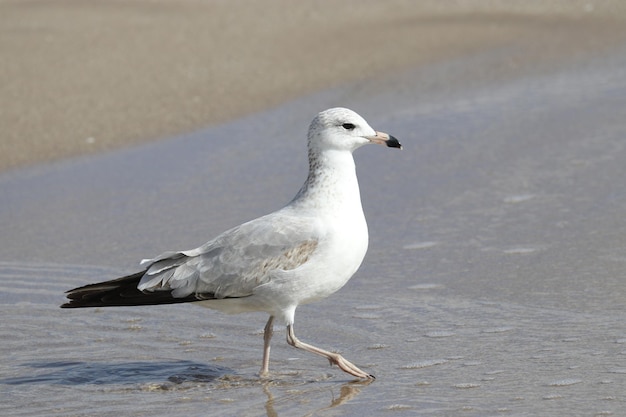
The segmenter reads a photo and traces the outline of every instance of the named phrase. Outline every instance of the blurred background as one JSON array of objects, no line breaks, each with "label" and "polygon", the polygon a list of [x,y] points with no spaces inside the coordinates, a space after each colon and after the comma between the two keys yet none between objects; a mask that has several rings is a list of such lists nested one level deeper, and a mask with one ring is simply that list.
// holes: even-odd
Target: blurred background
[{"label": "blurred background", "polygon": [[95,1],[67,0],[0,0],[0,122],[0,172],[20,166],[126,146],[191,131],[275,106],[297,97],[349,81],[370,79],[382,74],[468,56],[480,50],[504,48],[514,51],[506,62],[499,62],[497,68],[484,68],[486,80],[566,64],[585,55],[596,54],[626,40],[626,5],[623,1],[535,0],[524,1],[474,0],[419,1],[393,0],[386,1],[276,0],[253,1],[239,0],[127,0]]}]

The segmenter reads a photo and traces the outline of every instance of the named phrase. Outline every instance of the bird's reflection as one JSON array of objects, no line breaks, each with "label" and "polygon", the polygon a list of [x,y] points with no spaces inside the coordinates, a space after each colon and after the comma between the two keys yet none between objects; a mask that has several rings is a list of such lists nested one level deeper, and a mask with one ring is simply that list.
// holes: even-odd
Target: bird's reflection
[{"label": "bird's reflection", "polygon": [[[305,416],[311,416],[316,414],[321,411],[331,409],[342,405],[358,396],[363,388],[373,382],[373,380],[358,380],[340,384],[335,384],[328,387],[324,386],[318,390],[330,390],[332,394],[332,398],[330,404],[307,413]],[[278,417],[278,413],[274,407],[292,398],[275,398],[272,393],[271,388],[276,386],[270,381],[263,384],[263,390],[267,397],[267,400],[265,406],[266,413],[268,417]]]}]

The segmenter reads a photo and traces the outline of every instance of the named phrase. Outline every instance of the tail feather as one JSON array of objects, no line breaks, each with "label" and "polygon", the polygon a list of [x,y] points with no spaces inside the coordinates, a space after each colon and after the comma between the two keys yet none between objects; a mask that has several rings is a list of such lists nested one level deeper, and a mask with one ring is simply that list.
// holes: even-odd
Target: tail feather
[{"label": "tail feather", "polygon": [[145,270],[140,272],[116,279],[99,283],[91,284],[73,289],[66,292],[66,296],[70,301],[60,306],[63,308],[73,308],[96,307],[152,305],[191,302],[200,300],[193,294],[183,298],[173,298],[170,291],[165,291],[143,292],[137,289],[137,286],[146,271]]}]

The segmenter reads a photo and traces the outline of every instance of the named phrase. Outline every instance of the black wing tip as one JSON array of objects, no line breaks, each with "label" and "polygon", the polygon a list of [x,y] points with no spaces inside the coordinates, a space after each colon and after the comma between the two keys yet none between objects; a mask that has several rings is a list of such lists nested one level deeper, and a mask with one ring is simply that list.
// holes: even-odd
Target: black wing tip
[{"label": "black wing tip", "polygon": [[73,308],[86,307],[88,306],[82,305],[77,304],[79,303],[75,303],[70,301],[61,305],[60,304],[60,308],[66,309],[67,308]]},{"label": "black wing tip", "polygon": [[142,292],[137,287],[146,270],[113,280],[78,287],[65,292],[68,301],[61,305],[60,308],[82,308],[105,307],[122,307],[156,305],[195,302],[212,299],[214,298],[214,294],[193,294],[180,298],[174,297],[169,290],[160,291]]},{"label": "black wing tip", "polygon": [[123,293],[131,292],[135,295],[141,293],[137,288],[138,283],[146,271],[146,270],[112,280],[86,285],[66,291],[65,294],[69,301],[61,305],[60,308],[104,307],[110,306],[125,305],[120,303]]}]

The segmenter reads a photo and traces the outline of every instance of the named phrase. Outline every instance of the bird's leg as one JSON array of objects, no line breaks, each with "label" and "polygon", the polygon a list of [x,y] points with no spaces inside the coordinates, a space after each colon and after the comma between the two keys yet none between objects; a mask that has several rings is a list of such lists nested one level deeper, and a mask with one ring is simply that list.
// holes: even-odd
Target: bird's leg
[{"label": "bird's leg", "polygon": [[264,329],[264,346],[262,368],[261,366],[260,375],[262,377],[267,377],[269,373],[270,344],[271,339],[273,335],[273,326],[274,316],[270,316],[268,320]]},{"label": "bird's leg", "polygon": [[335,364],[343,371],[359,378],[374,379],[374,376],[363,371],[350,362],[348,361],[339,354],[328,351],[322,349],[300,341],[295,335],[292,324],[287,326],[287,341],[289,345],[327,358],[331,364]]}]

